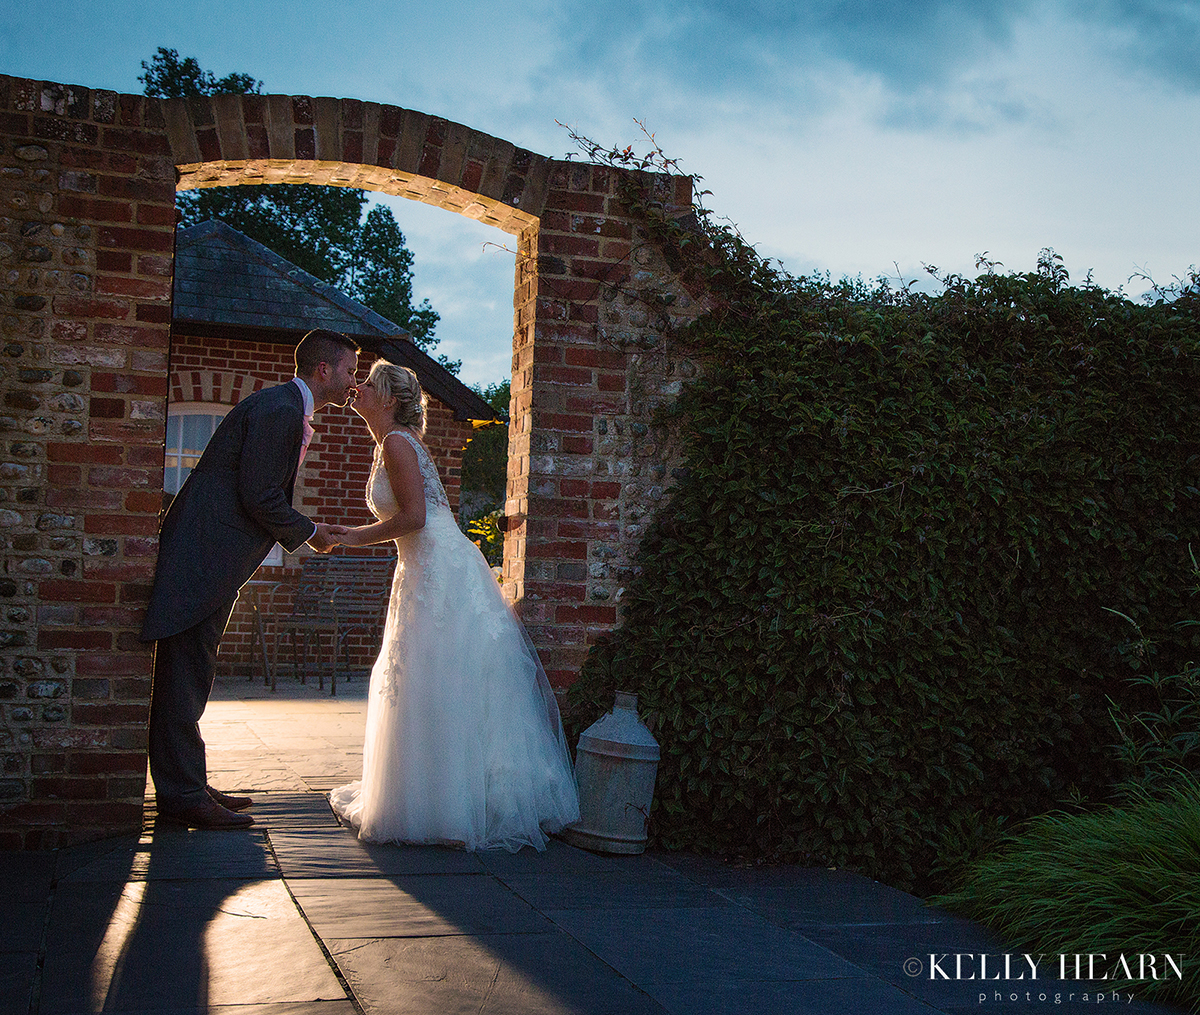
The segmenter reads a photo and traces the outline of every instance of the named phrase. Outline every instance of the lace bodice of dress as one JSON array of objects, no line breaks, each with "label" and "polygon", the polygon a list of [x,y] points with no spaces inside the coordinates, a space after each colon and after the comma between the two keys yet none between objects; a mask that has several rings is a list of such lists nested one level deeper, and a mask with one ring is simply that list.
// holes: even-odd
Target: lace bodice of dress
[{"label": "lace bodice of dress", "polygon": [[[391,486],[383,459],[383,446],[381,442],[376,448],[367,488],[367,505],[377,518],[385,519],[396,513],[398,507]],[[412,434],[404,430],[395,430],[384,436],[384,441],[393,434],[398,434],[405,438],[414,448],[423,482],[425,500],[427,505],[449,509],[449,502],[437,472],[436,466],[421,442]]]}]

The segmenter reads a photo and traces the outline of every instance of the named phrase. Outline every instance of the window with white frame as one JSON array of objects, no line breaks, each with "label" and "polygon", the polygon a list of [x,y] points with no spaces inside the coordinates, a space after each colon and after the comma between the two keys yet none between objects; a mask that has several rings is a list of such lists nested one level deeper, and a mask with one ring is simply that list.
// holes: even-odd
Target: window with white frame
[{"label": "window with white frame", "polygon": [[195,466],[218,425],[231,407],[220,403],[172,403],[168,410],[163,488],[165,493],[177,494]]},{"label": "window with white frame", "polygon": [[[217,403],[184,402],[171,404],[168,408],[163,486],[164,493],[174,496],[181,488],[195,466],[217,427],[232,406]],[[277,542],[263,561],[264,565],[281,566],[283,562],[282,548]]]}]

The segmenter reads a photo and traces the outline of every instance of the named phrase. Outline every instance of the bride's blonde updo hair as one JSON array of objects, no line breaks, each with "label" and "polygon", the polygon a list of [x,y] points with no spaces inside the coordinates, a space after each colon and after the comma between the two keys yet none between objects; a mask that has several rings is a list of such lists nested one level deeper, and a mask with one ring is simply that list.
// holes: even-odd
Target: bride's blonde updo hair
[{"label": "bride's blonde updo hair", "polygon": [[395,397],[394,421],[397,425],[410,427],[423,435],[426,427],[427,407],[427,398],[415,373],[409,368],[397,365],[381,359],[374,363],[366,380],[382,398]]}]

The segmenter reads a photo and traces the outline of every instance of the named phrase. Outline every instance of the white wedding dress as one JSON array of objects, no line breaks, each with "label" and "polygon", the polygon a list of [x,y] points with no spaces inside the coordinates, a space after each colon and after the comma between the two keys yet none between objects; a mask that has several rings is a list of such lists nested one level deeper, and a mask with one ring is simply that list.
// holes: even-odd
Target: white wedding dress
[{"label": "white wedding dress", "polygon": [[[338,816],[358,829],[360,839],[378,842],[454,844],[470,850],[500,847],[514,852],[526,844],[544,850],[547,836],[579,818],[578,797],[556,700],[525,629],[512,611],[479,548],[459,531],[434,464],[420,441],[404,430],[397,431],[414,446],[423,479],[426,504],[426,526],[395,540],[398,555],[381,650],[370,677],[362,779],[331,791],[330,801]],[[367,504],[376,518],[385,519],[398,510],[379,446],[367,484]]]}]

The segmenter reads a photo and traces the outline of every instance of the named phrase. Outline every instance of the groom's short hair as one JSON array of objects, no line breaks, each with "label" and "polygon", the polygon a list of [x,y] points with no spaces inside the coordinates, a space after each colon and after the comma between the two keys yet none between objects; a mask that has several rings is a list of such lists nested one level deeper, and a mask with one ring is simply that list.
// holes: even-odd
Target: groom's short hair
[{"label": "groom's short hair", "polygon": [[348,335],[324,329],[315,329],[307,332],[295,348],[295,367],[297,376],[312,376],[321,362],[334,363],[348,351],[357,355],[361,348]]}]

